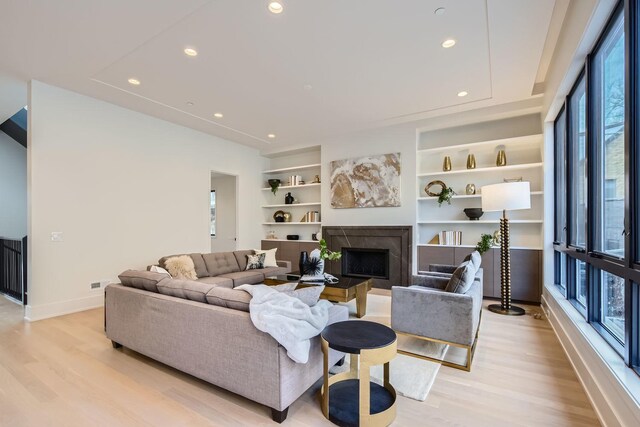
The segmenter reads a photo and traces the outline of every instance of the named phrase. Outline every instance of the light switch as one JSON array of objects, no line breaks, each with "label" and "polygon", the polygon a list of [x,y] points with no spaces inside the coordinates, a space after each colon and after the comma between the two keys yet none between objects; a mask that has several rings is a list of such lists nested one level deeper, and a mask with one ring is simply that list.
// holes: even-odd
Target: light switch
[{"label": "light switch", "polygon": [[56,242],[61,242],[64,240],[63,236],[63,232],[51,232],[51,241]]}]

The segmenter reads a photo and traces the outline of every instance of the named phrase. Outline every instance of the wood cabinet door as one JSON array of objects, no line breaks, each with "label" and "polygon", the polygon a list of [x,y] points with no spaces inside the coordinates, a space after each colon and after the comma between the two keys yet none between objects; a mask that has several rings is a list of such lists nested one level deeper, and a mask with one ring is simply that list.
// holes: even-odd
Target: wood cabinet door
[{"label": "wood cabinet door", "polygon": [[[499,293],[495,295],[494,284],[494,249],[490,249],[483,254],[482,255],[482,262],[481,266],[483,269],[483,297],[500,297]],[[474,251],[476,248],[460,247],[456,247],[454,250],[454,265],[459,265],[467,255]]]},{"label": "wood cabinet door", "polygon": [[[511,263],[511,296],[512,300],[516,300],[539,303],[541,300],[541,275],[540,254],[540,250],[520,249],[510,249]],[[501,295],[500,290],[501,281],[500,260],[500,250],[495,248],[494,267],[495,271],[494,280],[494,290],[498,298]]]},{"label": "wood cabinet door", "polygon": [[455,265],[454,256],[454,248],[450,247],[424,246],[418,246],[418,271],[428,271],[429,265],[433,264]]}]

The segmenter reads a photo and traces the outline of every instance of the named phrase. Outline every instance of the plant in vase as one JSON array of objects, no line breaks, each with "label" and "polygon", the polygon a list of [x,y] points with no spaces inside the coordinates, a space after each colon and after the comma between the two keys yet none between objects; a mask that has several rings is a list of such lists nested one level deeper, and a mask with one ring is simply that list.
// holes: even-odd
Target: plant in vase
[{"label": "plant in vase", "polygon": [[271,188],[271,192],[275,195],[276,195],[278,189],[281,183],[281,180],[279,179],[270,179],[269,178],[268,183]]},{"label": "plant in vase", "polygon": [[481,238],[478,242],[475,248],[481,255],[486,252],[491,248],[493,241],[493,236],[489,234],[481,234]]},{"label": "plant in vase", "polygon": [[443,204],[441,203],[447,202],[450,206],[452,197],[457,194],[451,187],[447,187],[442,190],[438,196],[438,201],[439,207]]}]

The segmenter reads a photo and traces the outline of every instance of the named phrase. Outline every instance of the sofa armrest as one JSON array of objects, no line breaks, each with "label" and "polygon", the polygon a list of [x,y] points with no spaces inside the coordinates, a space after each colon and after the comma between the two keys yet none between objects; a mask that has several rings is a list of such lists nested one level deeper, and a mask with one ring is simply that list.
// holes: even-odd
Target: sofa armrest
[{"label": "sofa armrest", "polygon": [[429,272],[436,272],[452,274],[456,270],[457,266],[446,265],[442,264],[430,264],[429,267]]},{"label": "sofa armrest", "polygon": [[291,262],[289,261],[281,260],[277,260],[276,262],[278,266],[278,267],[282,267],[287,269],[286,273],[290,273],[292,271],[291,268]]},{"label": "sofa armrest", "polygon": [[[474,302],[474,293],[471,288],[466,294],[451,293],[419,286],[405,287],[393,286],[392,291],[391,325],[394,330],[411,334],[455,343],[463,345],[471,345],[474,341],[476,329],[478,324],[479,313]],[[472,289],[480,286],[479,282],[474,282]]]}]

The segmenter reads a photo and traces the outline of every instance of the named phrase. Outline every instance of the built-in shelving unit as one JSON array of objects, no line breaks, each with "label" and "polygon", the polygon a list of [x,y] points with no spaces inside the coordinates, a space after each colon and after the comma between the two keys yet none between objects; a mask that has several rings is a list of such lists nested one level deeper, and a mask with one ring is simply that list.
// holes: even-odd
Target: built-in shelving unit
[{"label": "built-in shelving unit", "polygon": [[[262,225],[265,239],[270,232],[275,232],[276,239],[268,239],[274,242],[281,242],[285,245],[289,242],[312,242],[312,234],[319,232],[321,227],[321,222],[307,222],[303,221],[307,212],[317,212],[321,219],[321,192],[322,184],[314,182],[316,177],[321,175],[321,156],[320,147],[314,147],[309,149],[278,153],[268,156],[265,160],[263,174],[262,201],[261,206],[263,213]],[[290,214],[290,222],[275,222],[273,216],[276,211],[283,211]],[[268,183],[268,179],[281,179],[281,184],[274,196]],[[305,183],[301,185],[292,185],[289,178],[295,175],[300,176]],[[295,198],[294,204],[285,204],[285,198],[288,192]],[[287,240],[286,235],[298,235],[300,240]]]},{"label": "built-in shelving unit", "polygon": [[[543,162],[543,136],[538,134],[510,138],[480,141],[463,144],[446,144],[438,145],[438,141],[420,137],[417,152],[417,207],[418,247],[428,245],[440,231],[462,231],[462,247],[474,247],[482,234],[493,234],[498,228],[501,212],[485,212],[480,220],[470,221],[462,210],[469,208],[481,207],[481,186],[522,178],[530,183],[532,209],[508,212],[511,228],[511,243],[513,248],[538,249],[542,246],[543,214]],[[449,187],[453,188],[456,193],[451,200],[451,204],[445,203],[437,205],[437,197],[428,196],[425,191],[426,184],[436,180],[442,181]],[[499,150],[505,150],[507,161],[506,166],[496,166],[496,158]],[[476,162],[476,168],[466,169],[467,155],[474,154]],[[450,171],[443,171],[444,156],[450,156],[452,167]],[[466,184],[475,184],[477,194],[466,194]]]}]

